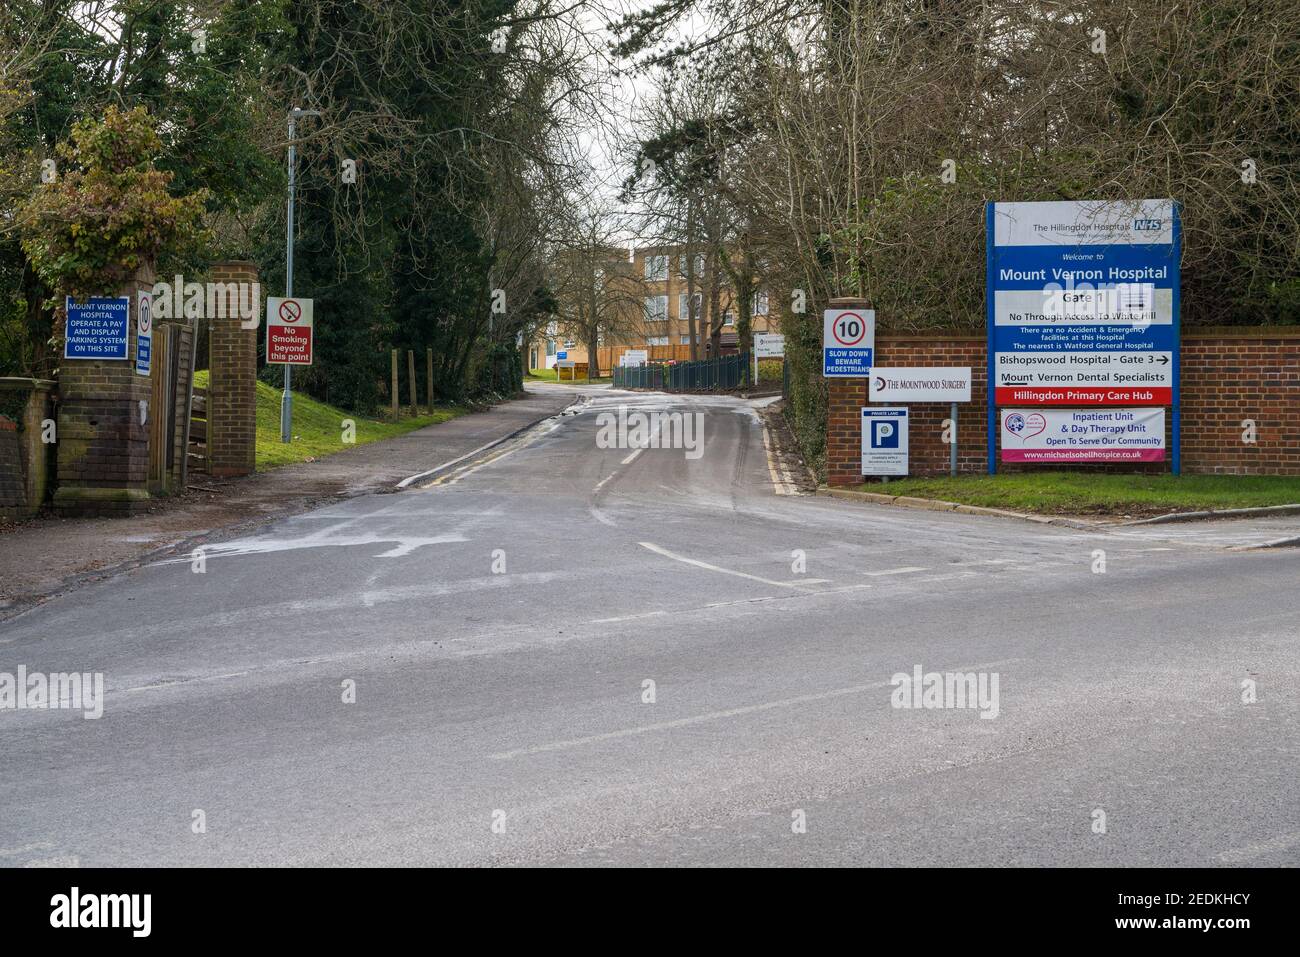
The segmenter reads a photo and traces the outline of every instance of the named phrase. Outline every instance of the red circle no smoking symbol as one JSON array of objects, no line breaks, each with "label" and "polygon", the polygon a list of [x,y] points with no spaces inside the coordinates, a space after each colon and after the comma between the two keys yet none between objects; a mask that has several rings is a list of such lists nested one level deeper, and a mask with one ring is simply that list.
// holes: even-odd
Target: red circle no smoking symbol
[{"label": "red circle no smoking symbol", "polygon": [[294,323],[301,318],[301,306],[296,300],[285,300],[280,305],[278,309],[279,316],[285,323]]},{"label": "red circle no smoking symbol", "polygon": [[832,324],[832,335],[838,344],[849,347],[857,345],[864,339],[867,328],[866,322],[857,313],[847,312],[837,317]]}]

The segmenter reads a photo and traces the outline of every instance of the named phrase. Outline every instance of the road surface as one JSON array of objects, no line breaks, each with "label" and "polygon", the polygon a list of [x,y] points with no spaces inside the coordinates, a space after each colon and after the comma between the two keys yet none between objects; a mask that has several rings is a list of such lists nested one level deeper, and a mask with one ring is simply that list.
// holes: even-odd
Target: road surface
[{"label": "road surface", "polygon": [[[103,672],[107,688],[102,719],[67,710],[0,710],[0,864],[715,865],[1294,865],[1300,862],[1300,803],[1295,786],[1300,737],[1300,549],[1233,551],[1223,546],[1264,534],[1241,522],[1084,531],[995,518],[862,505],[793,493],[769,458],[756,410],[743,400],[590,390],[578,406],[517,439],[414,481],[399,493],[362,496],[278,522],[252,534],[79,589],[0,626],[0,672]],[[702,450],[599,448],[600,415],[618,408],[703,414]],[[996,708],[894,708],[893,675],[916,670],[998,677]]]}]

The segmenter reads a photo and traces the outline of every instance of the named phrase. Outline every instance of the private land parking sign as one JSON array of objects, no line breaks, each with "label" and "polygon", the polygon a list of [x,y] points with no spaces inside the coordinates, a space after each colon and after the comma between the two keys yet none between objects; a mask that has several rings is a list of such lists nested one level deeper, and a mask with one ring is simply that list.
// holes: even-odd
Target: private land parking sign
[{"label": "private land parking sign", "polygon": [[908,410],[904,407],[889,408],[873,407],[862,409],[862,475],[903,476],[908,475]]},{"label": "private land parking sign", "polygon": [[826,309],[824,314],[823,357],[823,377],[864,377],[868,375],[873,363],[875,324],[874,310],[864,309]]},{"label": "private land parking sign", "polygon": [[266,362],[290,365],[311,365],[313,341],[313,299],[267,297],[267,321]]}]

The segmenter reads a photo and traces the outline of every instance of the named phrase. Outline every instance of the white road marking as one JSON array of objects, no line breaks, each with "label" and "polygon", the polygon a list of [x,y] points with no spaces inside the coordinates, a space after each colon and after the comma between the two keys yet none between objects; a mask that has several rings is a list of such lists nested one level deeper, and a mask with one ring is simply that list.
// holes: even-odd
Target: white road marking
[{"label": "white road marking", "polygon": [[666,615],[668,612],[661,610],[608,618],[596,619],[589,621],[594,624],[613,623]]},{"label": "white road marking", "polygon": [[628,465],[640,455],[644,449],[638,448],[621,461],[621,465]]},{"label": "white road marking", "polygon": [[926,571],[930,569],[926,567],[916,566],[907,566],[879,571],[864,572],[863,574],[869,577],[887,576]]},{"label": "white road marking", "polygon": [[[469,541],[464,535],[448,534],[424,537],[369,532],[349,535],[331,534],[336,528],[328,528],[319,532],[294,538],[266,536],[200,546],[205,559],[268,554],[284,551],[332,547],[345,547],[391,543],[393,547],[371,556],[377,558],[402,557],[423,546],[464,542]],[[192,563],[191,554],[162,560],[153,564],[164,565]]]},{"label": "white road marking", "polygon": [[17,856],[38,850],[46,850],[54,848],[54,844],[47,842],[40,842],[21,846],[16,848],[4,849],[0,849],[0,857],[4,857]]},{"label": "white road marking", "polygon": [[[423,478],[457,464],[509,439],[509,437],[494,439],[460,456],[417,474],[408,477],[398,482],[396,488],[405,488]],[[567,407],[551,419],[568,414],[570,410],[580,407],[585,403],[586,398],[580,398],[579,400]],[[543,422],[552,421],[548,419]]]},{"label": "white road marking", "polygon": [[169,680],[144,685],[128,687],[120,689],[114,689],[113,694],[123,694],[136,692],[158,690],[171,687],[198,682],[212,681],[245,676],[251,673],[249,670],[236,672],[198,676]]},{"label": "white road marking", "polygon": [[759,417],[762,427],[762,435],[769,473],[776,495],[799,495],[798,489],[790,479],[783,463],[779,463],[773,451],[773,445],[767,423]]},{"label": "white road marking", "polygon": [[640,541],[639,545],[655,553],[682,563],[717,572],[747,579],[779,587],[806,590],[806,585],[827,583],[826,579],[808,579],[801,582],[785,582],[768,579],[742,572],[725,568],[677,554],[652,543]]},{"label": "white road marking", "polygon": [[[891,687],[892,681],[885,680],[752,705],[711,712],[694,716],[565,740],[524,748],[515,749],[490,755],[491,760],[508,760],[518,757],[573,748],[648,733],[671,730],[703,723],[828,700],[840,697]],[[990,663],[947,669],[960,672],[982,671],[1020,660],[1008,659]]]},{"label": "white road marking", "polygon": [[1219,860],[1228,864],[1240,864],[1264,855],[1288,850],[1300,844],[1300,832],[1293,832],[1288,834],[1284,834],[1271,840],[1248,844],[1241,847],[1230,849],[1218,855]]}]

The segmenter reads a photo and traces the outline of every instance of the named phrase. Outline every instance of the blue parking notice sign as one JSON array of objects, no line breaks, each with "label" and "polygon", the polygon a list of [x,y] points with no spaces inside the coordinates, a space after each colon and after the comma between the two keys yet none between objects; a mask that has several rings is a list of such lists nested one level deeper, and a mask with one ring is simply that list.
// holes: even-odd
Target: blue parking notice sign
[{"label": "blue parking notice sign", "polygon": [[130,317],[129,297],[91,298],[85,303],[75,303],[71,297],[65,297],[66,312],[65,359],[128,360],[128,325]]}]

